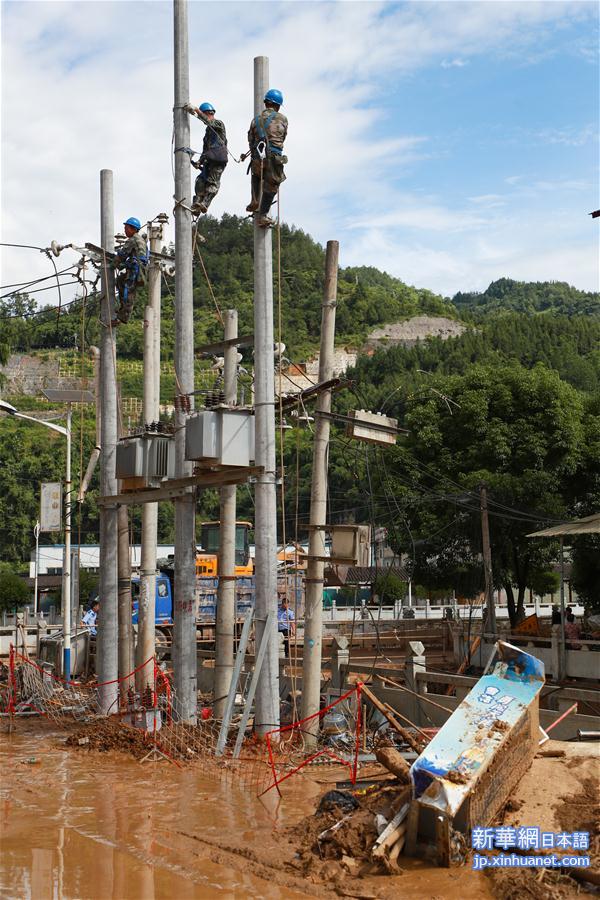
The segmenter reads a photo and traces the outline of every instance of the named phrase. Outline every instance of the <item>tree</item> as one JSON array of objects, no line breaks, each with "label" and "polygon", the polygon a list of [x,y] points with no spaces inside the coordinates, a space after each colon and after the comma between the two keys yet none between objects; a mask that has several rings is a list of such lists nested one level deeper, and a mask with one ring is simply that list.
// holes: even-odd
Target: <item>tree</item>
[{"label": "tree", "polygon": [[555,571],[549,570],[543,571],[536,571],[531,574],[529,587],[536,593],[541,596],[548,594],[554,595],[558,590],[560,585],[560,576]]},{"label": "tree", "polygon": [[22,578],[17,574],[13,567],[5,563],[0,563],[0,611],[13,611],[17,608],[26,604],[30,597],[30,591]]},{"label": "tree", "polygon": [[586,535],[577,538],[574,546],[571,580],[571,584],[586,607],[588,613],[600,613],[600,535]]},{"label": "tree", "polygon": [[583,421],[584,408],[580,395],[551,371],[539,366],[530,371],[518,366],[494,368],[474,365],[463,375],[428,380],[430,388],[403,405],[404,420],[410,432],[404,444],[385,452],[377,472],[377,494],[393,496],[398,509],[410,522],[416,566],[414,578],[434,588],[464,581],[470,595],[481,583],[481,533],[478,488],[481,481],[487,483],[494,581],[507,592],[510,621],[516,623],[524,614],[525,593],[534,572],[547,569],[556,551],[554,543],[532,540],[526,536],[553,519],[565,518],[567,486],[582,465]]},{"label": "tree", "polygon": [[389,604],[401,601],[406,597],[408,589],[407,583],[394,573],[390,572],[382,571],[377,577],[374,584],[374,593],[378,596],[380,604]]}]

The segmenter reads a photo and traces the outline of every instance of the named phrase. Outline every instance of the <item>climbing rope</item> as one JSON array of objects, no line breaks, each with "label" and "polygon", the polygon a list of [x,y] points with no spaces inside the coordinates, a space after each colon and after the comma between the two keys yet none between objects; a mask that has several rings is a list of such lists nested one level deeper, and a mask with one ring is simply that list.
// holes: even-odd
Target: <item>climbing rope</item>
[{"label": "climbing rope", "polygon": [[221,324],[224,325],[224,319],[209,278],[199,246],[197,245],[198,231],[198,227],[196,226],[194,234],[193,253],[197,250],[198,255],[210,295],[214,303],[218,318]]}]

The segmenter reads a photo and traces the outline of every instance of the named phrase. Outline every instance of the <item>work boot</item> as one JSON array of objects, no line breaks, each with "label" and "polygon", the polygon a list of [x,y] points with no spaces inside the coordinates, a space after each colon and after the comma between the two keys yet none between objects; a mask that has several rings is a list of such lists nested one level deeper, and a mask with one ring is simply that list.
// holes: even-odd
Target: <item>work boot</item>
[{"label": "work boot", "polygon": [[257,211],[259,206],[258,201],[253,199],[247,206],[246,209],[247,212],[252,213]]},{"label": "work boot", "polygon": [[273,219],[268,216],[264,214],[259,215],[257,220],[259,227],[266,228],[271,227],[275,224]]},{"label": "work boot", "polygon": [[193,204],[191,208],[192,212],[196,214],[202,214],[207,212],[208,208],[203,199],[195,198]]}]

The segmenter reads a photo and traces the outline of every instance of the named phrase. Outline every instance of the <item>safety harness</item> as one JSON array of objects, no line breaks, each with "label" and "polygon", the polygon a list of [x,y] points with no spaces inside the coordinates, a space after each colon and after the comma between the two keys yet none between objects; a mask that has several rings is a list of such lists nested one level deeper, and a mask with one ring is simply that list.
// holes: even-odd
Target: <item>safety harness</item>
[{"label": "safety harness", "polygon": [[[273,145],[268,142],[267,133],[267,129],[278,111],[272,111],[263,124],[259,114],[255,118],[255,127],[259,137],[261,139],[255,148],[260,158],[264,158],[270,154],[278,156],[283,154],[282,149]],[[261,153],[261,144],[265,146]]]}]

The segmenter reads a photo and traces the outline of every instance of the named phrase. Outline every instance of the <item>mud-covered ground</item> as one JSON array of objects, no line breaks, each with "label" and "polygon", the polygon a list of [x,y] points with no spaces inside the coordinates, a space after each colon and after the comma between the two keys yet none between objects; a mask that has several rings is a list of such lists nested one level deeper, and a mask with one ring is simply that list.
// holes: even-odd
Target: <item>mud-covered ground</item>
[{"label": "mud-covered ground", "polygon": [[[140,763],[148,748],[147,742],[109,727],[94,731],[76,726],[68,737],[36,720],[20,720],[15,735],[0,735],[0,780],[2,855],[0,866],[0,897],[5,898],[78,898],[94,900],[160,900],[164,898],[249,898],[353,897],[419,900],[490,900],[494,896],[509,899],[585,897],[585,887],[569,877],[529,871],[501,873],[493,878],[465,867],[447,870],[399,855],[397,874],[390,874],[370,862],[370,849],[377,835],[375,818],[378,814],[389,820],[406,800],[406,786],[384,776],[377,789],[355,795],[358,806],[344,825],[326,841],[317,838],[341,817],[334,808],[318,810],[321,797],[348,773],[345,769],[309,768],[284,783],[282,799],[272,790],[262,798],[236,778],[198,760],[178,769],[167,761]],[[563,744],[570,756],[535,760],[504,813],[505,823],[537,825],[549,830],[595,830],[600,819],[597,803],[598,761],[590,747]],[[598,854],[598,831],[592,853]],[[572,756],[574,746],[584,756]]]}]

